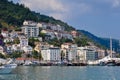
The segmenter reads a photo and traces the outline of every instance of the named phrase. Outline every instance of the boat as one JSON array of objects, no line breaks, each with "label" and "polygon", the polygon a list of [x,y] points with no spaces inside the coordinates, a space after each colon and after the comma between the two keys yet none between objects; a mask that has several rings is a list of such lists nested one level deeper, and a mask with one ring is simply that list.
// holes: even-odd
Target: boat
[{"label": "boat", "polygon": [[32,62],[28,60],[24,62],[23,66],[28,66],[32,65]]},{"label": "boat", "polygon": [[17,64],[13,63],[9,64],[7,64],[0,66],[0,74],[4,74],[11,73],[17,66]]}]

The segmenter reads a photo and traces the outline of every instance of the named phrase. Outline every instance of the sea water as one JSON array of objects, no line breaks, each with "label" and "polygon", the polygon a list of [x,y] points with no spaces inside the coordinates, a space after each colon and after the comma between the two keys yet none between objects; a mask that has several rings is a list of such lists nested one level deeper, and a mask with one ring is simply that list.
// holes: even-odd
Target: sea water
[{"label": "sea water", "polygon": [[0,80],[120,80],[120,67],[118,66],[68,66],[70,67],[66,66],[18,66],[12,73],[8,74],[0,74]]}]

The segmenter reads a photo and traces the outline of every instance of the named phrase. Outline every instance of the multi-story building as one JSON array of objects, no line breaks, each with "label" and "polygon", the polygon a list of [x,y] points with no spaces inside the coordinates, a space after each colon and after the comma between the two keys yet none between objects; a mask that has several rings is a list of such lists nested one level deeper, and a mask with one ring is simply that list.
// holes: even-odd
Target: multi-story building
[{"label": "multi-story building", "polygon": [[40,32],[46,34],[45,40],[46,39],[47,40],[52,39],[56,37],[54,33],[54,31],[50,30],[43,30]]},{"label": "multi-story building", "polygon": [[12,44],[7,44],[5,45],[5,49],[7,53],[7,54],[11,54],[13,51]]},{"label": "multi-story building", "polygon": [[93,61],[91,60],[97,60],[98,58],[98,52],[94,51],[96,50],[89,49],[84,50],[86,51],[86,58],[87,62],[89,60]]},{"label": "multi-story building", "polygon": [[97,51],[98,53],[98,58],[101,59],[105,57],[106,55],[107,57],[107,52],[106,54],[105,50],[98,49]]},{"label": "multi-story building", "polygon": [[38,42],[34,44],[36,44],[36,45],[34,49],[35,51],[40,52],[42,51],[40,50],[47,49],[52,46],[45,42],[39,42],[41,43]]},{"label": "multi-story building", "polygon": [[1,30],[1,33],[4,38],[9,37],[9,31],[7,30]]},{"label": "multi-story building", "polygon": [[77,50],[77,61],[81,61],[82,62],[86,61],[86,50],[85,52],[86,47],[78,47]]},{"label": "multi-story building", "polygon": [[22,28],[22,32],[28,37],[38,37],[39,33],[39,27],[37,27],[37,23],[36,23],[32,21],[24,21],[23,24]]},{"label": "multi-story building", "polygon": [[39,33],[39,27],[33,26],[24,26],[22,27],[22,31],[28,38],[31,37],[38,37]]},{"label": "multi-story building", "polygon": [[77,52],[77,44],[67,43],[65,43],[61,45],[61,49],[64,54],[64,60],[71,61],[75,61],[76,60]]},{"label": "multi-story building", "polygon": [[68,32],[63,32],[62,37],[68,39],[73,40],[73,39],[72,35]]},{"label": "multi-story building", "polygon": [[20,45],[18,44],[13,44],[12,47],[13,51],[22,51]]},{"label": "multi-story building", "polygon": [[23,36],[19,36],[20,44],[21,50],[24,46],[28,46],[28,38],[26,38],[26,37],[22,35]]},{"label": "multi-story building", "polygon": [[53,48],[43,49],[41,50],[42,58],[43,56],[43,61],[54,62],[59,62],[61,59],[61,53],[60,48],[52,47]]},{"label": "multi-story building", "polygon": [[59,32],[60,31],[64,31],[64,27],[59,25],[55,25],[48,23],[39,23],[38,22],[37,27],[43,28],[41,29],[46,29],[54,31],[58,31]]},{"label": "multi-story building", "polygon": [[13,38],[13,39],[18,37],[18,33],[21,33],[21,31],[14,31],[14,30],[10,33],[10,37]]},{"label": "multi-story building", "polygon": [[26,54],[32,54],[33,48],[30,46],[25,46],[24,45],[23,50],[25,53]]}]

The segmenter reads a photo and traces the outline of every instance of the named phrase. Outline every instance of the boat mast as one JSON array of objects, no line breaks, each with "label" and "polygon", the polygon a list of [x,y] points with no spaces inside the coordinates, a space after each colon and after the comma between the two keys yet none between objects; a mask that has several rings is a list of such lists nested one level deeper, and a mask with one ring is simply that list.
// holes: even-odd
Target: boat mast
[{"label": "boat mast", "polygon": [[110,36],[110,56],[112,59],[112,40]]}]

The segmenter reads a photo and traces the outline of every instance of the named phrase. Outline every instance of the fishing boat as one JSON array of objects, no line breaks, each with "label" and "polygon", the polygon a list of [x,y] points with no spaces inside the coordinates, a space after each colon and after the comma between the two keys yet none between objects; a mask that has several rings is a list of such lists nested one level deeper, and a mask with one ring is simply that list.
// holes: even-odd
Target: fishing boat
[{"label": "fishing boat", "polygon": [[14,69],[17,67],[17,64],[13,63],[9,64],[7,64],[0,66],[0,74],[2,74],[11,73],[13,70]]}]

